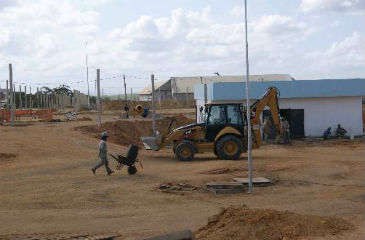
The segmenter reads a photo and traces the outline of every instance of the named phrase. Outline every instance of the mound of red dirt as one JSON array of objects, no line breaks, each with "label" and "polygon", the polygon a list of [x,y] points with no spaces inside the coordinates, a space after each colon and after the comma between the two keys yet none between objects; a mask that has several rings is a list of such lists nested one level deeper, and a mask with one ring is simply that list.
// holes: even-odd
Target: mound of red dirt
[{"label": "mound of red dirt", "polygon": [[[101,132],[106,131],[108,132],[109,138],[108,140],[114,143],[121,144],[121,145],[138,144],[141,136],[152,136],[152,119],[134,119],[132,120],[120,120],[111,122],[107,122],[102,124],[101,128],[98,128],[97,125],[85,126],[76,127],[75,129],[92,136],[96,138],[100,138]],[[173,128],[188,124],[194,121],[181,115],[180,116],[161,119],[156,120],[156,127],[159,132],[163,134],[167,132],[170,122],[174,120]]]},{"label": "mound of red dirt", "polygon": [[322,237],[326,235],[335,235],[347,230],[352,229],[352,225],[344,220],[331,217],[323,217],[311,215],[302,215],[286,211],[284,212],[266,209],[250,209],[245,206],[241,207],[231,207],[222,210],[219,214],[215,215],[208,220],[208,224],[200,229],[195,234],[198,240],[203,240],[207,239],[212,240],[240,240],[244,239],[257,240],[270,240],[297,239],[305,237]]}]

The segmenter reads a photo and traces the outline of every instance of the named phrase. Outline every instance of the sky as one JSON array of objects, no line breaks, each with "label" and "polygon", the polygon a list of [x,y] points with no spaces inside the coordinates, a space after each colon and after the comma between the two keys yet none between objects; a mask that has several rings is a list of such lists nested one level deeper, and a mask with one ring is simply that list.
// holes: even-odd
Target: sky
[{"label": "sky", "polygon": [[[15,84],[31,87],[33,92],[38,86],[56,87],[64,83],[87,94],[86,69],[86,52],[88,56],[90,94],[95,95],[96,68],[100,68],[102,81],[101,86],[105,94],[114,95],[124,93],[122,74],[126,75],[127,91],[137,92],[150,83],[150,75],[154,74],[158,82],[174,76],[209,76],[218,71],[222,75],[236,75],[245,73],[244,12],[244,0],[64,0],[0,0],[0,87],[4,88],[8,73],[8,64],[13,63],[14,80]],[[297,79],[350,78],[365,77],[365,0],[248,0],[248,31],[250,74],[288,74]]]}]

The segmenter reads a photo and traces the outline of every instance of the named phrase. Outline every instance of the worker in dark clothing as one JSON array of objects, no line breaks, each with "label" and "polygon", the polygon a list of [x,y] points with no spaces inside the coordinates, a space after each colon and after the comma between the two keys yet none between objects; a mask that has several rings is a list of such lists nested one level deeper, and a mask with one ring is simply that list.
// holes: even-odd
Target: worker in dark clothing
[{"label": "worker in dark clothing", "polygon": [[101,140],[99,144],[99,153],[98,158],[99,156],[99,160],[97,163],[91,170],[95,176],[95,174],[96,170],[100,167],[104,165],[107,173],[109,175],[110,175],[114,172],[109,168],[109,163],[107,157],[107,147],[106,142],[108,137],[107,132],[103,132],[101,135]]},{"label": "worker in dark clothing", "polygon": [[129,117],[129,106],[126,104],[124,107],[124,108],[126,115],[127,120]]},{"label": "worker in dark clothing", "polygon": [[149,110],[148,107],[145,106],[142,114],[140,115],[144,118],[147,118],[149,114]]},{"label": "worker in dark clothing", "polygon": [[324,131],[323,135],[323,139],[330,139],[332,137],[331,134],[331,127],[329,127]]},{"label": "worker in dark clothing", "polygon": [[286,118],[281,118],[281,126],[283,131],[282,138],[283,144],[289,144],[291,143],[290,130],[290,126],[288,120],[284,119]]},{"label": "worker in dark clothing", "polygon": [[336,138],[343,138],[347,132],[344,128],[343,129],[339,123],[335,133]]}]

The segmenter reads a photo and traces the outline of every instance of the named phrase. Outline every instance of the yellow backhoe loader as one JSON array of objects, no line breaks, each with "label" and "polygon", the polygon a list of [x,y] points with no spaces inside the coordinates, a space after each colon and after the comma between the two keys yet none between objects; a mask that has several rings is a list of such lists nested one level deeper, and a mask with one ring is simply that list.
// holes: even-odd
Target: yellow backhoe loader
[{"label": "yellow backhoe loader", "polygon": [[[159,133],[152,137],[141,137],[142,142],[151,149],[157,151],[169,144],[171,144],[176,157],[182,161],[192,161],[195,153],[214,152],[217,157],[222,159],[233,160],[239,159],[241,153],[247,151],[247,125],[246,110],[242,103],[225,103],[223,104],[206,104],[204,112],[206,117],[204,123],[195,123],[179,127],[169,132],[163,136]],[[258,148],[261,143],[261,121],[260,116],[265,107],[268,106],[272,116],[273,122],[278,134],[282,135],[283,131],[281,125],[279,113],[278,99],[279,91],[274,87],[270,87],[263,96],[250,106],[252,133],[252,148]]]}]

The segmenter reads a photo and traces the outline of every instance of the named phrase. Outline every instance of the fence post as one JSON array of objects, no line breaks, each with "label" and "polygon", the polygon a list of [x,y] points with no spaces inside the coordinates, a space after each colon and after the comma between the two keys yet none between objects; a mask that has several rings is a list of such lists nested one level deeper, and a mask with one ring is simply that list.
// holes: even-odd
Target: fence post
[{"label": "fence post", "polygon": [[153,135],[156,136],[156,124],[155,107],[155,96],[154,79],[154,74],[151,75],[152,91],[152,111],[153,127],[152,125],[153,129]]},{"label": "fence post", "polygon": [[100,69],[97,69],[97,102],[98,118],[98,126],[100,129],[101,125],[101,111],[100,94]]},{"label": "fence post", "polygon": [[10,62],[9,67],[9,77],[10,93],[10,104],[11,120],[11,124],[14,125],[14,101],[13,94],[14,96],[13,89],[13,78],[12,65]]}]

